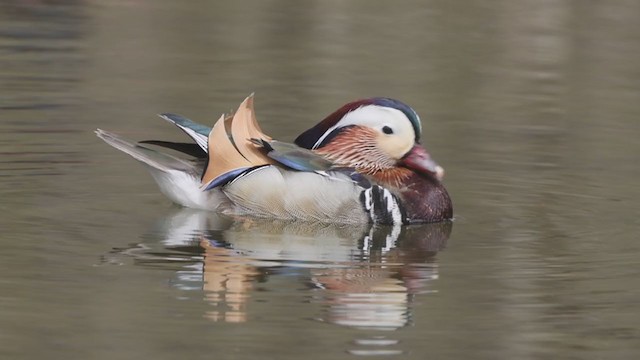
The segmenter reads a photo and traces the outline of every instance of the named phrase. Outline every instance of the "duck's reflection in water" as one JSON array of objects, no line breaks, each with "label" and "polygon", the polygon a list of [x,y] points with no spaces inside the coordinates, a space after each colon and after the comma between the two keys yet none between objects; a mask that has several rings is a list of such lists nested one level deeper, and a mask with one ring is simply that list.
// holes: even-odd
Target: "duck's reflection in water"
[{"label": "duck's reflection in water", "polygon": [[397,329],[409,323],[411,319],[411,305],[414,294],[435,291],[431,284],[438,276],[434,255],[445,246],[451,230],[451,223],[389,229],[381,228],[372,230],[370,234],[364,237],[363,246],[359,247],[362,255],[346,263],[346,267],[317,269],[311,270],[312,278],[317,287],[326,290],[320,295],[320,300],[328,304],[325,320],[336,324],[359,327],[386,329]]},{"label": "duck's reflection in water", "polygon": [[268,220],[221,218],[212,213],[183,210],[163,220],[163,244],[166,250],[195,252],[202,265],[192,263],[178,272],[177,286],[184,289],[193,289],[196,278],[205,293],[205,300],[213,306],[204,316],[214,321],[239,322],[248,321],[247,306],[258,283],[268,281],[268,277],[293,270],[302,277],[312,295],[312,299],[325,305],[321,320],[336,324],[363,328],[396,329],[407,325],[411,320],[413,297],[417,294],[435,291],[434,282],[438,276],[438,269],[433,255],[444,248],[451,231],[452,223],[444,223],[404,227],[343,226],[322,224],[290,223]]}]

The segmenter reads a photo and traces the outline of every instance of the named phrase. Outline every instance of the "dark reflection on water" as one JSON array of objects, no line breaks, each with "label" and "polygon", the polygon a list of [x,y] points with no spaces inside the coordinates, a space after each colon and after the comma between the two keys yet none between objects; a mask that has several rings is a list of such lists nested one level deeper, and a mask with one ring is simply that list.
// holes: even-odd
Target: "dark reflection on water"
[{"label": "dark reflection on water", "polygon": [[[157,249],[157,245],[141,243],[127,248],[117,249],[104,256],[103,264],[120,264],[123,256],[132,256],[137,265],[175,269],[172,285],[181,290],[203,292],[203,300],[211,306],[202,316],[214,322],[243,323],[261,316],[249,310],[255,291],[273,277],[294,277],[307,289],[309,302],[321,304],[322,310],[315,318],[329,323],[362,329],[383,330],[396,330],[412,323],[412,306],[415,297],[437,292],[438,266],[434,256],[444,248],[451,232],[452,223],[435,224],[405,227],[340,226],[323,224],[289,223],[256,219],[227,219],[208,212],[180,210],[161,221],[162,248]],[[403,350],[376,348],[385,345],[397,345],[397,341],[379,335],[368,339],[354,339],[354,344],[360,345],[352,352],[363,355],[377,355],[394,354]],[[374,345],[374,349],[366,349],[367,345]]]}]

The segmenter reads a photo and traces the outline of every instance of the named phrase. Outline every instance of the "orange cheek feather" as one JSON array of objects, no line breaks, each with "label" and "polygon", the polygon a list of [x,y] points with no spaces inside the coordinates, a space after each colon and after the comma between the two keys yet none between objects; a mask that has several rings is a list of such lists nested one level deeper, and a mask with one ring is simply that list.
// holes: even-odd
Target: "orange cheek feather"
[{"label": "orange cheek feather", "polygon": [[375,130],[364,127],[355,126],[344,130],[323,147],[315,150],[315,152],[326,157],[338,166],[345,167],[354,167],[358,172],[369,175],[376,183],[384,186],[401,187],[403,182],[410,177],[413,173],[410,169],[396,166],[392,160],[387,159],[382,163],[375,159],[381,159],[381,153],[376,144],[376,138],[378,135]]},{"label": "orange cheek feather", "polygon": [[382,170],[375,173],[370,176],[375,180],[375,182],[383,186],[387,186],[399,188],[405,187],[402,185],[415,173],[411,170],[403,167],[394,167],[394,168]]},{"label": "orange cheek feather", "polygon": [[344,129],[324,146],[316,150],[318,153],[333,157],[342,157],[343,154],[351,152],[352,150],[370,147],[375,144],[376,132],[372,129],[360,126],[353,126]]}]

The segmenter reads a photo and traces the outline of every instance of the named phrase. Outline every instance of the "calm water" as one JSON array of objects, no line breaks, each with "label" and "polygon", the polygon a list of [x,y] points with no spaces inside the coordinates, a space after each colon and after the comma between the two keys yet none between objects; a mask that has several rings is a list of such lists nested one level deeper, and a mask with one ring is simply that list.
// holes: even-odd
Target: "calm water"
[{"label": "calm water", "polygon": [[[258,1],[224,5],[206,1],[5,1],[0,6],[0,358],[13,359],[301,359],[349,359],[372,356],[405,359],[636,359],[640,357],[640,24],[638,1],[415,1],[411,2],[341,1],[308,2]],[[456,220],[453,224],[377,229],[233,219],[176,208],[163,197],[141,165],[96,139],[92,131],[99,126],[133,138],[182,140],[185,136],[153,114],[172,111],[209,124],[255,90],[258,116],[265,131],[287,141],[342,104],[359,97],[392,96],[411,104],[423,118],[426,146],[447,171],[446,184],[454,200]]]}]

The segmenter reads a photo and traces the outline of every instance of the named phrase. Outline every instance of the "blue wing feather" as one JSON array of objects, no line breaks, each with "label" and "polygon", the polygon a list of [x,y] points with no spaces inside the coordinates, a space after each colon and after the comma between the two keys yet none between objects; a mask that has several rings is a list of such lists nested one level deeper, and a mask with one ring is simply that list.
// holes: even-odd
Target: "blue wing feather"
[{"label": "blue wing feather", "polygon": [[210,190],[216,187],[224,185],[240,176],[244,173],[254,168],[255,167],[244,167],[229,171],[217,177],[210,182],[204,189],[204,191]]},{"label": "blue wing feather", "polygon": [[307,149],[302,148],[294,144],[277,141],[267,141],[263,139],[250,139],[255,144],[262,147],[269,157],[275,160],[279,163],[289,168],[300,171],[326,171],[332,169],[333,163],[321,156]]},{"label": "blue wing feather", "polygon": [[180,115],[168,113],[164,113],[159,115],[162,118],[174,124],[188,135],[206,152],[208,151],[208,136],[211,131],[211,127],[206,126],[195,122]]}]

